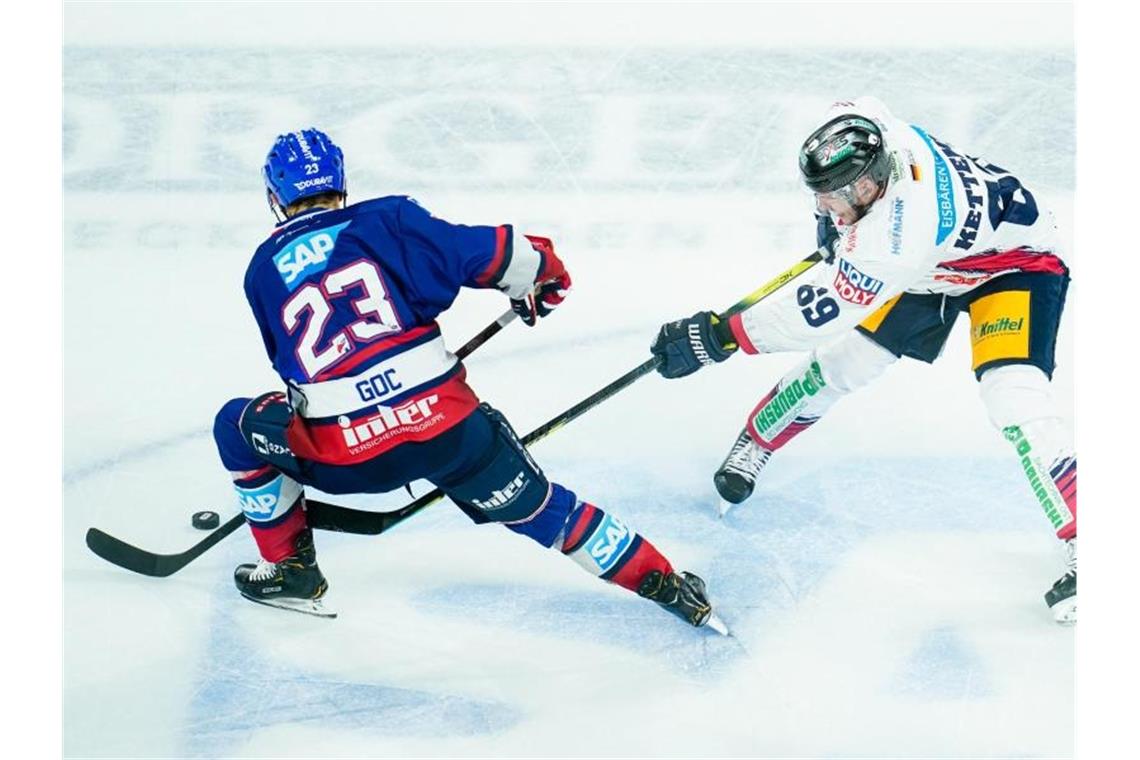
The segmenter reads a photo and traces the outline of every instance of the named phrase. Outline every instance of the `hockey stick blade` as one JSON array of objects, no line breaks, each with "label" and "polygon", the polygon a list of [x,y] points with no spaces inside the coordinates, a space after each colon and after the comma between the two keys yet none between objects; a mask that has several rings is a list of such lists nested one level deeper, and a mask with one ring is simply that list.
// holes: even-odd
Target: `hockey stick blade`
[{"label": "hockey stick blade", "polygon": [[93,553],[110,563],[127,570],[151,577],[167,577],[177,572],[244,524],[245,520],[244,514],[239,513],[186,551],[173,554],[158,554],[141,549],[95,528],[90,528],[86,535],[86,544]]}]

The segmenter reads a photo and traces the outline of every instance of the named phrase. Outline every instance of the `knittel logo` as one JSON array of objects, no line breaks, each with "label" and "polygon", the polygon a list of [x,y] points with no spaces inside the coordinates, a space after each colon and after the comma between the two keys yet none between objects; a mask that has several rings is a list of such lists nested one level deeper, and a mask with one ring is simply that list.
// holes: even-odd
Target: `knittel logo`
[{"label": "knittel logo", "polygon": [[1013,318],[1005,316],[996,319],[983,321],[972,328],[973,338],[975,342],[988,338],[1021,333],[1024,328],[1025,317]]}]

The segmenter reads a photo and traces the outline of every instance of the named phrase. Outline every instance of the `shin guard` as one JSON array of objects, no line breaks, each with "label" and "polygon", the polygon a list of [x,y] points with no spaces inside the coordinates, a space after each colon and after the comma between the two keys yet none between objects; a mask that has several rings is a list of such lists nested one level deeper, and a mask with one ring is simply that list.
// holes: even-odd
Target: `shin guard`
[{"label": "shin guard", "polygon": [[672,565],[651,543],[625,525],[622,521],[591,504],[579,501],[566,522],[561,551],[590,573],[635,592],[646,574],[654,569],[666,574],[672,572]]},{"label": "shin guard", "polygon": [[303,500],[303,489],[299,483],[269,465],[253,471],[233,472],[234,484],[242,509],[263,559],[272,562],[277,562],[293,554],[295,538],[307,526]]}]

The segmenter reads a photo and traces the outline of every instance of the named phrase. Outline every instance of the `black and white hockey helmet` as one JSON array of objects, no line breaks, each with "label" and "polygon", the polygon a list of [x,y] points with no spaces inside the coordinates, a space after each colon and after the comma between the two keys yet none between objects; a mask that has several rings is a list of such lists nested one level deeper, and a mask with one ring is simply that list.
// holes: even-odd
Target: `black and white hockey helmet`
[{"label": "black and white hockey helmet", "polygon": [[889,152],[884,145],[882,131],[871,119],[854,114],[845,114],[832,119],[814,131],[804,143],[799,153],[799,165],[802,178],[808,189],[817,195],[836,194],[846,198],[861,216],[871,203],[860,204],[855,201],[854,185],[861,177],[868,177],[880,188],[884,187],[889,177],[891,164]]},{"label": "black and white hockey helmet", "polygon": [[841,115],[829,121],[814,131],[804,143],[799,156],[801,174],[807,187],[817,193],[832,192],[848,185],[868,171],[877,182],[885,181],[889,173],[889,155],[885,148],[881,130],[872,120],[857,115]]}]

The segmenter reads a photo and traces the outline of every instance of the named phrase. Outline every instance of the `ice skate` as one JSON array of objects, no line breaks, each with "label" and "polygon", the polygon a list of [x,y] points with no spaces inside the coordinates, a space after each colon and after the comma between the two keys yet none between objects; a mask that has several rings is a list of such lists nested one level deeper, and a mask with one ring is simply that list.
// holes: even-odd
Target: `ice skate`
[{"label": "ice skate", "polygon": [[296,537],[294,554],[275,563],[260,559],[257,564],[241,564],[234,571],[234,582],[242,596],[251,601],[273,607],[328,618],[336,617],[336,613],[325,608],[322,598],[329,587],[317,564],[311,529],[305,529]]},{"label": "ice skate", "polygon": [[708,626],[722,635],[729,635],[727,627],[713,612],[707,596],[704,580],[691,573],[683,572],[679,575],[671,572],[667,576],[657,569],[646,574],[638,590],[639,595],[655,602],[695,627]]},{"label": "ice skate", "polygon": [[721,499],[718,509],[720,518],[724,516],[733,505],[743,502],[752,494],[757,478],[771,456],[772,452],[762,448],[754,441],[747,431],[743,429],[734,443],[729,453],[714,476],[714,484]]},{"label": "ice skate", "polygon": [[1054,614],[1054,618],[1059,624],[1071,625],[1076,623],[1077,589],[1076,548],[1076,537],[1066,541],[1066,573],[1054,583],[1051,589],[1045,593],[1044,597],[1047,604]]}]

